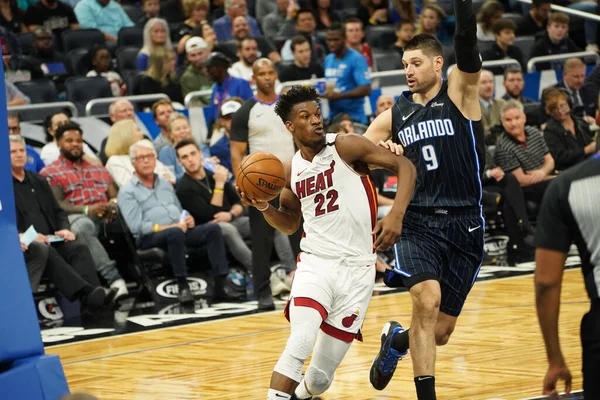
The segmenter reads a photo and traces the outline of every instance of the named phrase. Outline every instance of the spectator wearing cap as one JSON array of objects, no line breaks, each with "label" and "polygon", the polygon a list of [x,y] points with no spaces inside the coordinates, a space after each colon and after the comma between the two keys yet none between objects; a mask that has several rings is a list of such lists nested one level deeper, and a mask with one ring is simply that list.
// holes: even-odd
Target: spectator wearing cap
[{"label": "spectator wearing cap", "polygon": [[227,100],[236,95],[244,100],[250,99],[253,95],[252,89],[247,81],[243,79],[234,77],[229,74],[228,70],[231,64],[229,59],[220,52],[214,52],[206,59],[205,64],[209,78],[214,82],[213,91],[211,98],[211,105],[212,109],[211,116],[211,125],[218,116],[221,105]]},{"label": "spectator wearing cap", "polygon": [[[210,53],[206,42],[203,38],[197,37],[190,37],[185,44],[185,49],[188,65],[185,71],[182,75],[180,79],[181,86],[184,98],[190,92],[202,90],[209,90],[212,86],[212,81],[208,76],[203,65]],[[197,97],[192,104],[195,106],[205,107],[209,105],[210,98],[207,96],[205,97]]]},{"label": "spectator wearing cap", "polygon": [[[530,58],[576,52],[582,50],[568,37],[569,23],[569,16],[560,12],[556,12],[551,14],[548,20],[547,29],[546,33],[537,39],[531,50]],[[562,61],[547,63],[536,63],[536,70],[555,69],[562,69]]]},{"label": "spectator wearing cap", "polygon": [[98,29],[103,33],[107,42],[117,42],[118,33],[121,28],[134,26],[134,24],[125,12],[119,3],[114,0],[82,0],[75,6],[74,11],[81,28],[86,29]]},{"label": "spectator wearing cap", "polygon": [[[512,20],[505,18],[500,18],[493,23],[492,27],[492,31],[496,42],[488,49],[482,52],[481,56],[484,61],[500,60],[510,58],[514,59],[518,61],[522,70],[526,70],[526,64],[521,50],[516,46],[514,46],[516,25]],[[503,67],[491,67],[490,70],[493,74],[498,75],[502,74],[504,69]]]},{"label": "spectator wearing cap", "polygon": [[234,39],[232,21],[239,16],[246,16],[247,20],[252,36],[262,36],[257,21],[252,17],[247,15],[247,4],[246,0],[225,0],[224,6],[225,8],[225,14],[223,17],[219,18],[213,22],[213,27],[217,37],[218,41],[224,41]]},{"label": "spectator wearing cap", "polygon": [[240,108],[244,101],[238,97],[234,97],[224,103],[221,107],[215,130],[212,135],[210,141],[210,154],[220,160],[221,165],[222,165],[232,172],[231,160],[230,141],[231,124],[233,116]]},{"label": "spectator wearing cap", "polygon": [[310,41],[304,35],[297,35],[292,39],[291,44],[292,53],[294,54],[294,63],[290,65],[283,67],[280,75],[280,79],[282,82],[299,80],[306,80],[314,78],[324,78],[324,71],[322,66],[312,62]]}]

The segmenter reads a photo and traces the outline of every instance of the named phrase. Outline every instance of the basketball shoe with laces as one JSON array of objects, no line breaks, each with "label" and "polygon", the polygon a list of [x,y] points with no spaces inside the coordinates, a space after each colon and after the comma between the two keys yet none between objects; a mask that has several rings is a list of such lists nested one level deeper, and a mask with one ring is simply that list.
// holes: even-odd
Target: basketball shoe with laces
[{"label": "basketball shoe with laces", "polygon": [[398,322],[390,321],[384,325],[381,335],[381,347],[380,351],[373,362],[370,371],[370,381],[373,387],[378,390],[383,390],[389,383],[395,371],[398,361],[409,352],[408,351],[400,352],[392,348],[393,335],[404,331],[403,327]]}]

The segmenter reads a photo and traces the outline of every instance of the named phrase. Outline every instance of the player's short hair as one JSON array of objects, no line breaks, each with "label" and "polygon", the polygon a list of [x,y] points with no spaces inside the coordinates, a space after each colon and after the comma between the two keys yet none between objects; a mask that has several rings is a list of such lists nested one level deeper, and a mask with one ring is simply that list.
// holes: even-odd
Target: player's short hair
[{"label": "player's short hair", "polygon": [[513,66],[506,68],[504,71],[504,80],[506,80],[509,74],[514,73],[518,73],[522,75],[523,75],[523,73],[520,67],[514,66]]},{"label": "player's short hair", "polygon": [[524,107],[523,105],[520,101],[512,99],[505,102],[501,109],[501,116],[503,119],[505,112],[506,112],[512,109],[517,109],[524,113]]},{"label": "player's short hair", "polygon": [[514,32],[516,31],[516,26],[515,22],[509,19],[505,18],[500,18],[494,22],[492,26],[492,31],[494,35],[499,35],[503,30],[508,29]]},{"label": "player's short hair", "polygon": [[404,48],[404,52],[415,50],[422,50],[423,53],[429,57],[443,56],[443,49],[441,43],[434,37],[430,35],[426,34],[417,34],[410,40],[406,44]]},{"label": "player's short hair", "polygon": [[281,118],[284,123],[290,120],[290,114],[294,106],[301,103],[312,101],[314,101],[320,104],[319,94],[314,88],[307,86],[293,86],[290,90],[280,96],[275,107],[275,113]]},{"label": "player's short hair", "polygon": [[553,23],[568,25],[569,23],[569,17],[568,15],[561,12],[553,12],[549,17],[547,23],[549,25]]},{"label": "player's short hair", "polygon": [[177,143],[174,147],[176,154],[177,158],[179,158],[179,155],[178,150],[186,146],[191,145],[195,146],[199,151],[201,149],[193,138],[186,138]]},{"label": "player's short hair", "polygon": [[294,52],[296,46],[301,45],[305,43],[309,43],[309,40],[303,35],[297,35],[293,37],[291,41],[291,51]]},{"label": "player's short hair", "polygon": [[258,40],[254,37],[248,36],[237,43],[237,49],[240,50],[242,49],[245,42],[248,41],[254,41],[257,45],[258,48]]}]

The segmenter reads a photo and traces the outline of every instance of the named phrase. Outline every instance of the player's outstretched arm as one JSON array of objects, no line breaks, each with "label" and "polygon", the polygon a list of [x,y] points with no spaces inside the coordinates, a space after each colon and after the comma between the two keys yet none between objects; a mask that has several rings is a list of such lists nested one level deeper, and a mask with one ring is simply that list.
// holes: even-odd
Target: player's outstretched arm
[{"label": "player's outstretched arm", "polygon": [[372,143],[377,144],[381,141],[384,142],[390,139],[392,135],[391,127],[392,125],[392,110],[388,109],[375,118],[375,120],[371,123],[366,131],[363,136],[371,141]]},{"label": "player's outstretched arm", "polygon": [[560,296],[564,266],[567,255],[562,252],[538,247],[536,251],[536,267],[534,280],[535,284],[537,314],[545,344],[549,366],[543,384],[543,395],[553,395],[557,393],[557,383],[559,379],[565,380],[565,392],[569,394],[571,387],[571,374],[566,364],[560,347],[558,327],[560,304]]},{"label": "player's outstretched arm", "polygon": [[481,119],[481,112],[478,100],[478,89],[479,77],[482,66],[481,58],[477,44],[477,35],[476,14],[473,10],[472,0],[453,0],[455,13],[456,23],[454,42],[454,46],[457,63],[457,68],[453,69],[448,79],[448,92],[450,97],[453,102],[467,119],[473,120],[477,120]]},{"label": "player's outstretched arm", "polygon": [[336,148],[343,160],[349,165],[360,163],[377,166],[394,172],[398,179],[398,189],[390,213],[378,222],[374,230],[374,234],[378,235],[374,246],[380,250],[387,249],[397,242],[401,232],[404,215],[412,197],[416,181],[416,168],[406,157],[397,155],[382,147],[376,145],[359,135],[350,134],[338,136],[336,140]]}]

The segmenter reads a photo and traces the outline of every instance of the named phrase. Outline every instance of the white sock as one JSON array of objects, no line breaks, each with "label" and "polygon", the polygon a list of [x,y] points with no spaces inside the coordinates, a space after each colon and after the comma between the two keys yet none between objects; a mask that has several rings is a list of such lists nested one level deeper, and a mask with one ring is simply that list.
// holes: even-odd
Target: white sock
[{"label": "white sock", "polygon": [[274,389],[269,388],[271,389],[268,390],[267,399],[265,400],[276,400],[287,399],[287,400],[291,399],[291,395]]},{"label": "white sock", "polygon": [[309,399],[313,396],[307,390],[303,378],[297,387],[294,393],[298,399]]}]

